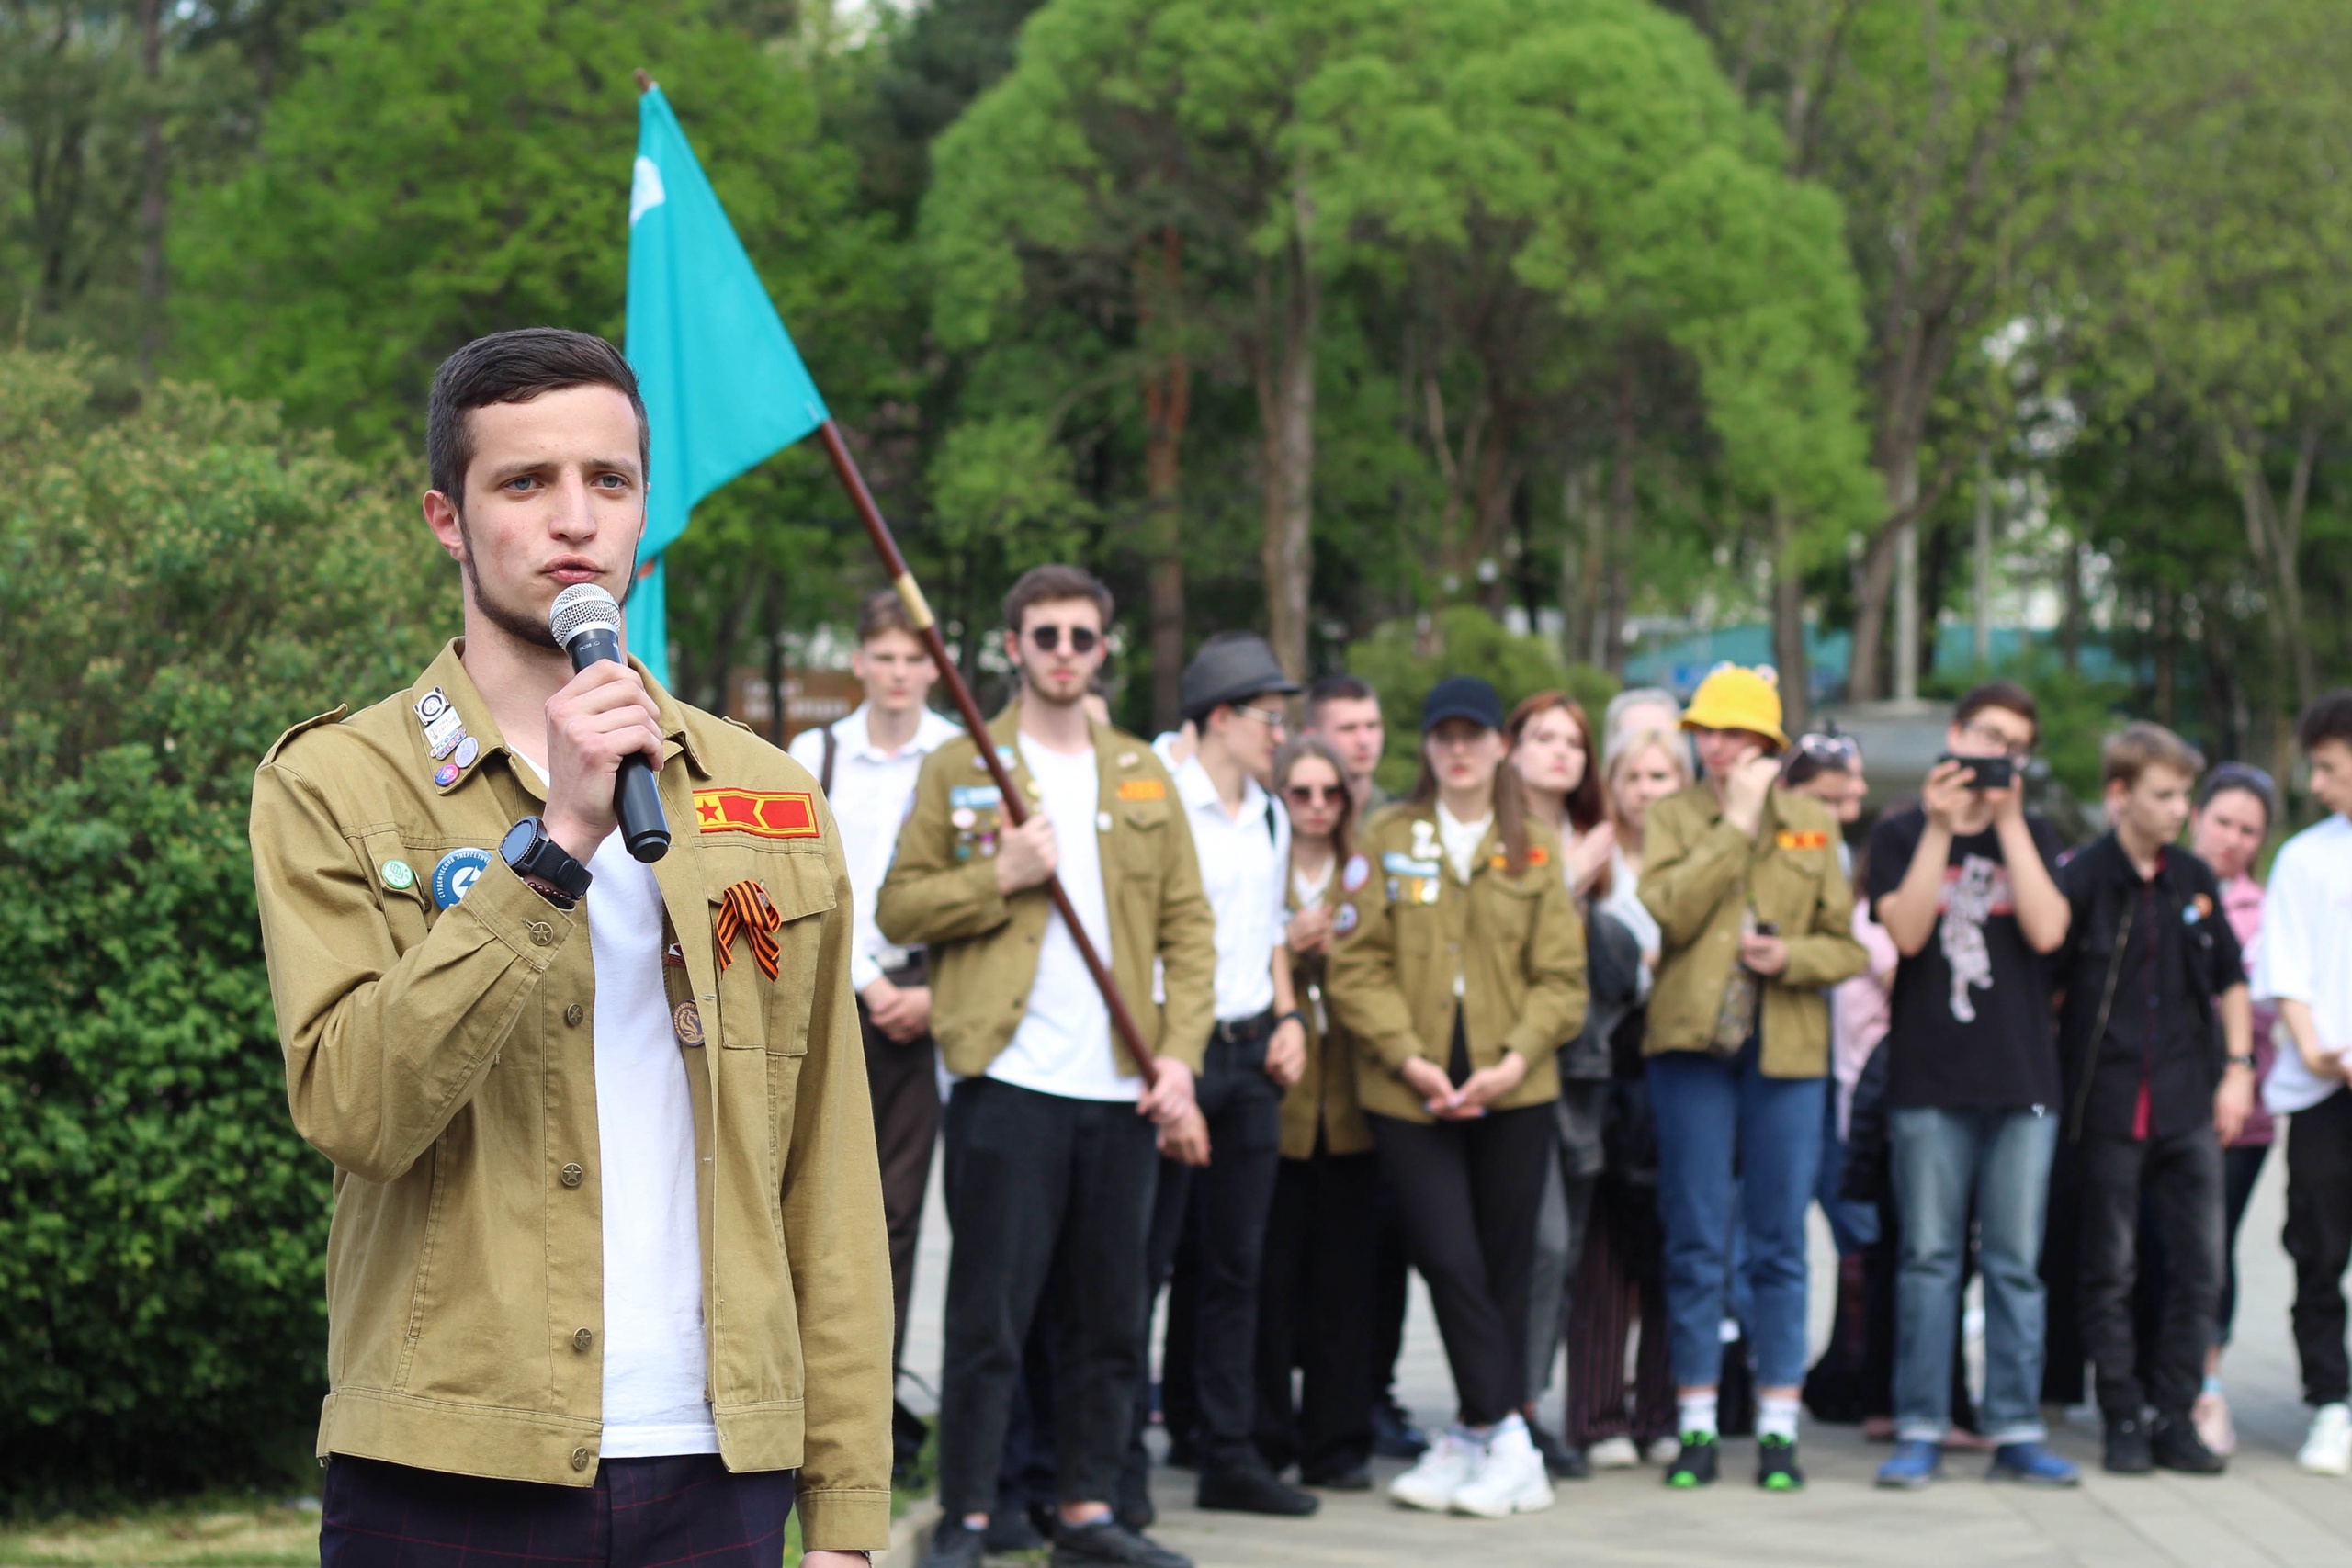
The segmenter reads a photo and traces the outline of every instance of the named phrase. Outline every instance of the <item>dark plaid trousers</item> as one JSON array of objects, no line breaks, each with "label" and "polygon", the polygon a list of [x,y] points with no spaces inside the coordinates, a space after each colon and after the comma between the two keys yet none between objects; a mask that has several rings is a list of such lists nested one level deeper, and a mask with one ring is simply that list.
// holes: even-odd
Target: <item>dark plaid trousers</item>
[{"label": "dark plaid trousers", "polygon": [[579,1488],[459,1475],[339,1455],[331,1460],[322,1494],[321,1568],[776,1568],[782,1560],[786,1524],[796,1496],[797,1471],[729,1473],[718,1454],[602,1461],[594,1487]]}]

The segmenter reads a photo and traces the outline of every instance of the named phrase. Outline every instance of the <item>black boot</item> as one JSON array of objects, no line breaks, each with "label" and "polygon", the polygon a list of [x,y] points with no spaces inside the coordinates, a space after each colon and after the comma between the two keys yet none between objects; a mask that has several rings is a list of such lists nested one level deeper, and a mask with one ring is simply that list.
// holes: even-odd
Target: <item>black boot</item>
[{"label": "black boot", "polygon": [[2205,1445],[2187,1414],[2158,1416],[2153,1426],[2150,1446],[2154,1464],[2165,1470],[2192,1474],[2220,1474],[2226,1469],[2226,1461]]},{"label": "black boot", "polygon": [[1282,1517],[1306,1517],[1319,1509],[1319,1498],[1284,1483],[1261,1464],[1239,1464],[1209,1466],[1201,1472],[1197,1491],[1197,1506],[1204,1510],[1238,1511]]},{"label": "black boot", "polygon": [[2136,1417],[2109,1417],[2106,1423],[2103,1464],[2108,1472],[2119,1474],[2144,1474],[2152,1472],[2155,1463],[2151,1437],[2146,1423]]}]

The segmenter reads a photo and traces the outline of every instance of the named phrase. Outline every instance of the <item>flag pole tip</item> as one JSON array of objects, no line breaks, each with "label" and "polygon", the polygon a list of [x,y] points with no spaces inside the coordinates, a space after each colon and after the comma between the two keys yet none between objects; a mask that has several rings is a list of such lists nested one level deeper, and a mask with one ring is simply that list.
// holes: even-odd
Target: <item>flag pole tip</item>
[{"label": "flag pole tip", "polygon": [[654,85],[648,72],[642,68],[638,68],[633,73],[635,82],[640,95],[650,92]]}]

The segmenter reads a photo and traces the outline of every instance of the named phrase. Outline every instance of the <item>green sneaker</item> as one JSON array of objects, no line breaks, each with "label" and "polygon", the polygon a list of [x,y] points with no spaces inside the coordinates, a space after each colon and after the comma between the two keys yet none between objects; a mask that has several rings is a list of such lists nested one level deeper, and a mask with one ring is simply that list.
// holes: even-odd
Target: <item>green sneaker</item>
[{"label": "green sneaker", "polygon": [[1670,1488],[1691,1489],[1713,1484],[1719,1476],[1720,1447],[1718,1438],[1714,1434],[1687,1432],[1681,1435],[1681,1448],[1679,1456],[1666,1471],[1665,1483]]},{"label": "green sneaker", "polygon": [[1804,1478],[1797,1461],[1797,1446],[1793,1439],[1765,1435],[1758,1439],[1758,1485],[1766,1491],[1785,1493],[1800,1490],[1804,1486]]}]

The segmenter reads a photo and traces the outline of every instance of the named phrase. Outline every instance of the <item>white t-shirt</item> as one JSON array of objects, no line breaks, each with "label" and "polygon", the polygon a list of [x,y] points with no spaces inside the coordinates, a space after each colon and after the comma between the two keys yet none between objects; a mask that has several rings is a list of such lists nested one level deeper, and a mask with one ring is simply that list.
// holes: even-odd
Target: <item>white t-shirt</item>
[{"label": "white t-shirt", "polygon": [[897,837],[910,808],[922,764],[930,752],[962,733],[958,727],[928,708],[922,713],[912,739],[894,753],[885,753],[871,741],[869,705],[864,705],[831,727],[812,727],[796,735],[788,753],[821,779],[826,730],[830,728],[837,740],[833,779],[827,795],[841,832],[853,897],[851,981],[853,989],[862,993],[888,969],[902,966],[908,954],[881,937],[873,915],[878,891],[894,855]]},{"label": "white t-shirt", "polygon": [[1294,868],[1291,874],[1292,891],[1302,911],[1320,908],[1332,881],[1337,863],[1335,858],[1327,861],[1313,876]]},{"label": "white t-shirt", "polygon": [[1461,823],[1440,800],[1437,807],[1437,820],[1442,843],[1459,881],[1466,884],[1470,880],[1476,853],[1491,823],[1491,814],[1473,823]]},{"label": "white t-shirt", "polygon": [[662,973],[662,906],[653,870],[629,856],[621,832],[608,834],[588,863],[593,880],[585,903],[595,981],[592,1027],[599,1148],[596,1166],[603,1239],[603,1457],[617,1459],[718,1452],[720,1448],[708,1404],[693,1112],[686,1070],[670,1018]]},{"label": "white t-shirt", "polygon": [[1282,870],[1289,859],[1289,820],[1253,779],[1245,778],[1239,816],[1228,815],[1213,782],[1196,755],[1175,773],[1176,793],[1187,810],[1205,895],[1214,917],[1216,947],[1215,1005],[1217,1020],[1238,1022],[1270,1010],[1275,998],[1271,964],[1272,949],[1284,939],[1287,919]]},{"label": "white t-shirt", "polygon": [[[1025,1013],[1010,1043],[987,1069],[989,1077],[1032,1090],[1073,1099],[1131,1102],[1139,1097],[1140,1078],[1120,1076],[1113,1055],[1109,1013],[1058,909],[1050,910]],[[1024,735],[1018,739],[1022,756],[1042,793],[1037,807],[1054,823],[1058,852],[1057,875],[1099,956],[1110,963],[1112,948],[1098,820],[1099,773],[1093,749],[1069,756],[1046,749]]]},{"label": "white t-shirt", "polygon": [[1612,843],[1611,850],[1611,883],[1609,891],[1594,902],[1595,912],[1609,914],[1622,922],[1635,939],[1644,955],[1636,995],[1646,1000],[1654,977],[1649,955],[1662,952],[1662,929],[1637,896],[1637,878],[1632,871],[1621,846]]},{"label": "white t-shirt", "polygon": [[[2352,953],[2343,936],[2352,926],[2352,822],[2337,814],[2291,838],[2278,852],[2266,890],[2253,992],[2259,1000],[2296,999],[2309,1005],[2322,1048],[2339,1055],[2352,1051]],[[2311,1073],[2282,1022],[2276,1031],[2278,1054],[2264,1085],[2264,1105],[2274,1114],[2290,1115],[2312,1107],[2345,1087],[2341,1079],[2321,1079]]]}]

